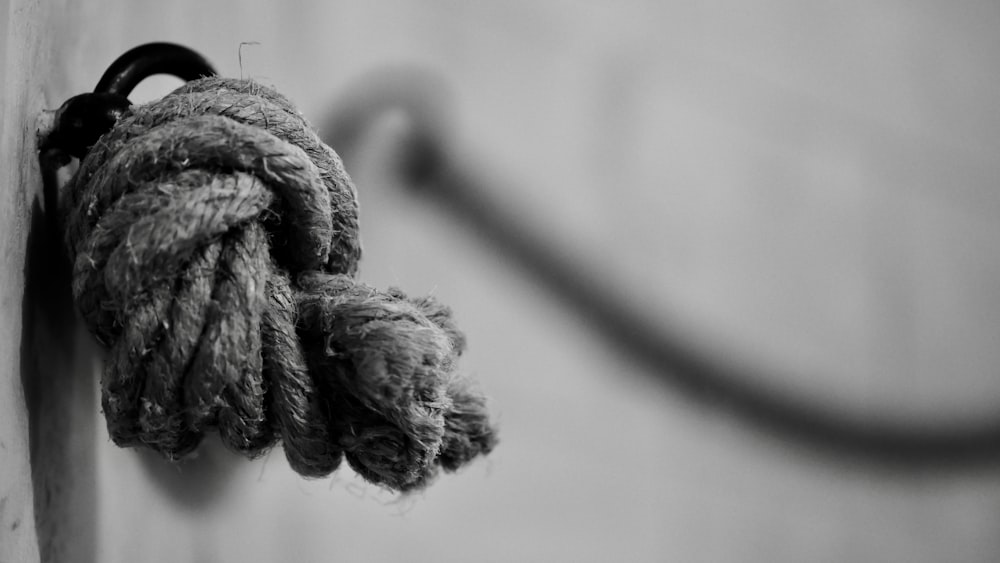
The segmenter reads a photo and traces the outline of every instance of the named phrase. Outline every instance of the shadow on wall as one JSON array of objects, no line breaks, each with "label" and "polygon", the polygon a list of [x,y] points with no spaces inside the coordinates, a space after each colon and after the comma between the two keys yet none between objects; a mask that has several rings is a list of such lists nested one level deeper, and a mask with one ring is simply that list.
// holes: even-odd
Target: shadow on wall
[{"label": "shadow on wall", "polygon": [[70,288],[70,267],[63,251],[56,213],[57,178],[53,167],[45,166],[44,178],[45,211],[37,199],[33,202],[26,251],[24,300],[22,310],[21,374],[29,416],[29,434],[36,526],[42,562],[68,560],[72,549],[72,559],[85,562],[94,561],[96,544],[96,509],[97,505],[93,413],[97,408],[94,399],[92,369],[94,351],[76,323]]}]

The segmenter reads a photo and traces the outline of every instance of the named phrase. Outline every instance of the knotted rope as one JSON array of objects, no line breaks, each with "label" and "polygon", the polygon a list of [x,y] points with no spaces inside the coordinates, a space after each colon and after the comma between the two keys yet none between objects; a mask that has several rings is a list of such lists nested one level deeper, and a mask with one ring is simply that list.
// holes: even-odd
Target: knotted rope
[{"label": "knotted rope", "polygon": [[454,368],[465,343],[447,308],[430,298],[412,299],[397,290],[380,291],[354,281],[360,252],[356,191],[339,158],[282,95],[251,81],[207,77],[187,84],[157,102],[132,108],[90,151],[66,191],[64,206],[67,242],[74,270],[73,293],[86,325],[110,351],[102,383],[102,404],[111,438],[120,446],[147,446],[174,460],[193,452],[208,430],[217,429],[225,445],[254,458],[280,440],[291,467],[304,476],[325,476],[337,468],[343,458],[367,480],[403,491],[425,486],[440,468],[451,471],[493,447],[496,440],[482,398]]}]

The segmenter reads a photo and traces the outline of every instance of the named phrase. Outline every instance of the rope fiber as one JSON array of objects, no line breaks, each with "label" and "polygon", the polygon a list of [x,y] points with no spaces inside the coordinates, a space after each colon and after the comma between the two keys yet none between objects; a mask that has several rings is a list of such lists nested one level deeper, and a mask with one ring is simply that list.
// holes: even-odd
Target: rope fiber
[{"label": "rope fiber", "polygon": [[426,486],[441,469],[452,471],[494,447],[497,438],[481,394],[455,367],[466,343],[448,308],[429,297],[413,299],[395,289],[381,291],[354,280],[361,254],[356,191],[337,154],[325,144],[285,97],[252,81],[212,77],[192,81],[155,103],[133,107],[91,149],[64,193],[62,205],[76,303],[89,329],[110,351],[102,382],[102,404],[110,435],[118,446],[146,446],[175,461],[195,451],[206,432],[217,430],[227,447],[255,458],[280,441],[292,469],[307,477],[321,477],[334,471],[344,458],[366,480],[404,492]]}]

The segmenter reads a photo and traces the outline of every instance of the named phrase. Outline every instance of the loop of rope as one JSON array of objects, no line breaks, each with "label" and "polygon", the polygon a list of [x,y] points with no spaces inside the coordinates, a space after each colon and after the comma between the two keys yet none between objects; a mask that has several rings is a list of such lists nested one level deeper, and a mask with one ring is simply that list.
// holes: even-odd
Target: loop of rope
[{"label": "loop of rope", "polygon": [[193,451],[208,430],[216,429],[226,446],[254,458],[280,440],[290,465],[303,476],[329,475],[344,458],[363,478],[401,491],[425,486],[440,468],[451,470],[492,449],[496,440],[482,397],[454,367],[466,344],[448,309],[431,298],[413,299],[396,290],[380,291],[354,281],[360,253],[356,191],[341,162],[283,96],[251,81],[206,77],[189,83],[157,102],[132,108],[93,148],[70,183],[63,206],[76,302],[90,330],[111,350],[102,382],[102,403],[111,438],[121,446],[147,446],[175,460]]}]

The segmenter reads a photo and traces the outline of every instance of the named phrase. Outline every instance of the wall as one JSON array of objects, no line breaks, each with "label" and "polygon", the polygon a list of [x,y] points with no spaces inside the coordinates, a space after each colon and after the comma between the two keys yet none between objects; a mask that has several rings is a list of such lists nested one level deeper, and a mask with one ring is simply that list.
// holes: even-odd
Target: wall
[{"label": "wall", "polygon": [[[870,421],[900,420],[931,426],[976,420],[996,411],[1000,272],[995,153],[1000,141],[997,9],[989,3],[872,3],[712,2],[693,7],[672,3],[467,2],[91,3],[81,6],[13,0],[0,4],[6,35],[0,195],[2,245],[0,339],[0,436],[0,481],[8,499],[0,512],[0,561],[34,559],[34,510],[43,555],[51,561],[68,552],[93,561],[516,561],[801,561],[993,561],[1000,552],[998,474],[994,464],[938,468],[872,464],[791,443],[750,427],[720,404],[690,403],[632,358],[611,347],[555,297],[434,204],[400,189],[384,170],[390,126],[375,134],[367,151],[349,164],[361,190],[366,282],[434,293],[455,308],[473,346],[462,364],[480,379],[500,415],[503,442],[494,455],[414,498],[395,500],[344,471],[331,480],[301,481],[278,453],[248,464],[209,444],[198,459],[175,468],[143,453],[116,449],[108,442],[94,396],[100,355],[60,308],[25,293],[25,268],[44,243],[30,240],[33,202],[41,192],[30,150],[34,115],[95,83],[106,64],[130,46],[153,39],[181,42],[206,54],[224,74],[254,76],[290,94],[313,121],[321,124],[356,78],[387,65],[414,65],[442,72],[452,92],[453,121],[463,153],[520,219],[542,228],[634,305],[761,369],[759,382]],[[21,399],[21,379],[40,388],[33,398],[35,499],[28,484],[27,412]],[[171,86],[165,80],[146,86],[140,95],[154,97]]]}]

